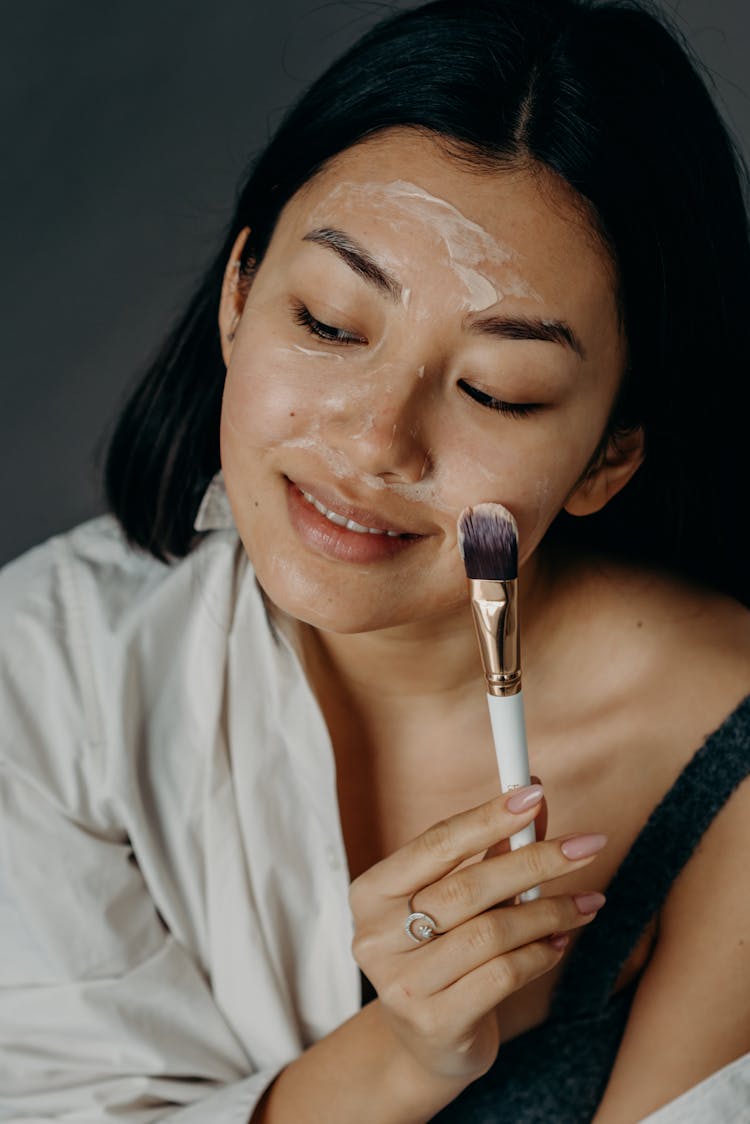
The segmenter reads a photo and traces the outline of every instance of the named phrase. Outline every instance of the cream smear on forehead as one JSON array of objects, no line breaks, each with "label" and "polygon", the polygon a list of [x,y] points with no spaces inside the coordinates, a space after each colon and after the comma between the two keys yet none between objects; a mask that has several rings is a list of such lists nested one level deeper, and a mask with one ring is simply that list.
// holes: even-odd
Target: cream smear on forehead
[{"label": "cream smear on forehead", "polygon": [[[462,308],[471,312],[483,311],[509,296],[541,301],[541,297],[519,272],[521,254],[500,242],[447,201],[434,196],[411,182],[399,180],[387,183],[342,183],[336,186],[314,210],[309,219],[314,226],[335,225],[351,211],[360,221],[374,215],[383,217],[390,229],[404,234],[403,250],[398,255],[380,245],[371,248],[375,256],[401,279],[410,265],[408,246],[409,235],[440,248],[445,264],[452,271]],[[456,515],[455,505],[445,502],[446,486],[438,464],[427,480],[397,484],[362,470],[321,435],[321,422],[313,421],[306,434],[280,441],[278,446],[307,450],[318,457],[335,477],[355,482],[358,487],[394,493],[406,500]],[[391,392],[390,364],[381,364],[358,386],[329,388],[324,395],[326,409],[335,415],[359,404],[363,409],[357,437],[364,437],[375,425],[374,413],[367,409],[374,388],[385,394]],[[486,466],[473,457],[472,467],[492,490],[500,484],[499,478]],[[402,306],[414,315],[417,294],[414,288],[403,287]],[[327,353],[298,346],[281,351],[319,358]],[[352,357],[328,352],[339,361]],[[420,380],[426,374],[423,365],[416,372]]]},{"label": "cream smear on forehead", "polygon": [[[325,220],[333,203],[342,211],[357,209],[361,216],[386,211],[388,224],[398,230],[405,223],[404,233],[409,233],[417,223],[422,227],[428,240],[442,244],[450,267],[463,290],[468,311],[484,311],[507,296],[541,301],[541,297],[519,273],[520,255],[511,248],[500,243],[482,227],[465,216],[452,204],[407,181],[397,180],[385,184],[345,182],[337,185],[313,212],[312,221],[317,224]],[[379,246],[377,257],[398,269],[399,259]],[[502,289],[497,278],[491,279],[486,267],[502,270]],[[405,288],[402,300],[407,307],[413,292]],[[401,221],[394,217],[394,210],[403,216]]]}]

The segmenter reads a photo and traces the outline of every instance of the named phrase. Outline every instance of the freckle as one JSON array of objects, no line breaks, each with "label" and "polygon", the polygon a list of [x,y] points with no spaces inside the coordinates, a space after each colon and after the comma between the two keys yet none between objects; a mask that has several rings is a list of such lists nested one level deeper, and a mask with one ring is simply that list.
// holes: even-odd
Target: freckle
[{"label": "freckle", "polygon": [[254,501],[254,507],[258,508],[257,507],[259,506],[259,502],[258,501]]},{"label": "freckle", "polygon": [[637,627],[640,628],[643,626],[643,622],[639,620],[638,622],[637,620]]}]

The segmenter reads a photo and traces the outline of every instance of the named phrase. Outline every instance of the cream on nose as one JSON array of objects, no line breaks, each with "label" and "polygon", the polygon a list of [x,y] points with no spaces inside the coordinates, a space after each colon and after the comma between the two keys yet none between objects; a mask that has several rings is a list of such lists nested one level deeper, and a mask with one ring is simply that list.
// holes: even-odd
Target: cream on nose
[{"label": "cream on nose", "polygon": [[425,437],[429,391],[424,378],[424,366],[412,366],[406,371],[396,371],[393,364],[367,377],[367,382],[351,388],[351,392],[339,392],[331,403],[329,417],[333,425],[332,437],[338,446],[360,470],[375,476],[411,483],[421,482],[429,468],[429,452]]}]

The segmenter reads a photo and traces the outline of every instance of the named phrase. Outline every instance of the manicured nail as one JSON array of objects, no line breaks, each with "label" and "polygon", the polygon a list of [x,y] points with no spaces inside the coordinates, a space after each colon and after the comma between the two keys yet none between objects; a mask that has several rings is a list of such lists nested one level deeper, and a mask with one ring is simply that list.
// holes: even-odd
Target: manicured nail
[{"label": "manicured nail", "polygon": [[579,912],[584,915],[597,912],[606,902],[606,896],[598,892],[585,892],[573,895],[573,899]]},{"label": "manicured nail", "polygon": [[543,787],[536,783],[535,785],[527,786],[517,790],[508,798],[505,805],[508,811],[515,813],[520,813],[528,810],[540,802],[543,796]]},{"label": "manicured nail", "polygon": [[601,851],[608,841],[608,837],[604,834],[597,833],[580,835],[569,839],[561,844],[561,850],[564,856],[571,860],[578,860],[592,856]]},{"label": "manicured nail", "polygon": [[569,943],[569,936],[565,934],[558,934],[548,938],[548,943],[549,943],[558,950],[564,949]]}]

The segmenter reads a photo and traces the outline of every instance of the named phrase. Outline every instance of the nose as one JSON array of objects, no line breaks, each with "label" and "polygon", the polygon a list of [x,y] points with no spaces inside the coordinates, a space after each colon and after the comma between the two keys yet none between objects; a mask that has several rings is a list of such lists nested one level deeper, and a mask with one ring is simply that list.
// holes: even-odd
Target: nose
[{"label": "nose", "polygon": [[427,419],[430,393],[423,366],[389,364],[366,376],[367,382],[351,388],[351,393],[343,395],[335,404],[332,417],[333,431],[331,435],[340,451],[360,470],[390,482],[415,483],[423,479],[430,467],[429,447],[426,439],[428,423]]}]

